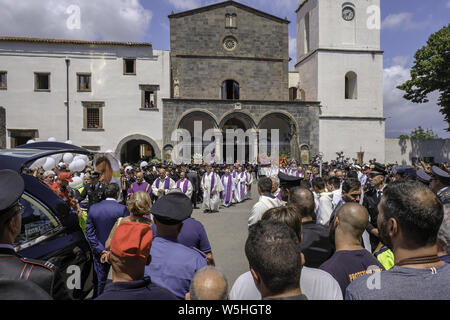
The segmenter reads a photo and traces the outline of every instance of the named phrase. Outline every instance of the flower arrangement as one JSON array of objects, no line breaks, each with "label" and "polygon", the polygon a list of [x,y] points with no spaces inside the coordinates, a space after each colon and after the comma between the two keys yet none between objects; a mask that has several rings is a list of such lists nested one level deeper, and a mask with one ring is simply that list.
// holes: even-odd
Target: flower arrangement
[{"label": "flower arrangement", "polygon": [[286,165],[287,167],[288,163],[288,159],[284,156],[280,156],[279,159],[279,164],[280,166],[282,165]]}]

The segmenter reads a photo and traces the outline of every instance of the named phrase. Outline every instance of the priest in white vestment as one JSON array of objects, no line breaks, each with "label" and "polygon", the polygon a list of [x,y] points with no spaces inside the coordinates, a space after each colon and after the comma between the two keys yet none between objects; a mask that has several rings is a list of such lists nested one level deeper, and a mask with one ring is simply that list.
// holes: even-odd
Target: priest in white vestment
[{"label": "priest in white vestment", "polygon": [[201,182],[201,187],[203,191],[203,207],[204,213],[210,212],[211,213],[218,212],[220,204],[220,194],[223,190],[223,186],[221,181],[219,175],[213,171],[211,166],[207,166],[207,172],[203,176]]},{"label": "priest in white vestment", "polygon": [[233,176],[230,174],[230,170],[228,169],[229,168],[225,169],[225,174],[222,176],[221,181],[224,189],[222,192],[222,196],[223,204],[225,207],[229,207],[233,202],[233,198],[235,190],[235,185]]},{"label": "priest in white vestment", "polygon": [[246,198],[246,183],[247,177],[246,172],[242,170],[242,167],[239,167],[236,179],[236,190],[235,194],[236,200],[238,203],[243,202]]},{"label": "priest in white vestment", "polygon": [[193,192],[193,188],[192,183],[186,178],[186,174],[183,170],[180,174],[180,180],[178,180],[176,184],[176,188],[180,189],[187,197],[191,198]]},{"label": "priest in white vestment", "polygon": [[171,178],[167,176],[165,169],[159,169],[160,177],[157,178],[152,185],[152,192],[155,197],[158,198],[162,196],[167,193],[167,191],[175,188],[176,184]]}]

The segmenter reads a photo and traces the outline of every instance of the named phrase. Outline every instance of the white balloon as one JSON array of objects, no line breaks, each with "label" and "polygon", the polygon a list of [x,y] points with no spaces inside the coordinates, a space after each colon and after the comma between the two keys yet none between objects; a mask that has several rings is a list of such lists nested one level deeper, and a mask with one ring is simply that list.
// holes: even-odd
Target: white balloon
[{"label": "white balloon", "polygon": [[48,141],[51,142],[56,142],[57,141],[56,138],[52,137],[48,138]]},{"label": "white balloon", "polygon": [[41,158],[37,160],[32,164],[31,168],[33,169],[37,167],[38,168],[42,167],[45,163],[46,162],[46,158]]},{"label": "white balloon", "polygon": [[86,162],[85,162],[81,159],[77,161],[76,162],[77,168],[78,170],[76,171],[80,172],[84,170],[86,166]]},{"label": "white balloon", "polygon": [[82,155],[79,157],[83,160],[84,160],[85,163],[89,162],[89,157],[86,155]]},{"label": "white balloon", "polygon": [[62,159],[63,158],[63,154],[56,154],[51,156],[55,161],[55,163],[59,163]]},{"label": "white balloon", "polygon": [[54,159],[51,157],[47,157],[44,166],[43,164],[43,169],[47,171],[52,169],[55,168],[56,163],[55,159]]},{"label": "white balloon", "polygon": [[36,143],[35,142],[35,141],[31,139],[32,140],[28,140],[26,144]]},{"label": "white balloon", "polygon": [[73,172],[76,172],[77,170],[76,163],[77,162],[73,161],[69,164],[69,170]]},{"label": "white balloon", "polygon": [[69,164],[73,161],[74,157],[71,153],[66,153],[63,155],[63,159],[64,163]]}]

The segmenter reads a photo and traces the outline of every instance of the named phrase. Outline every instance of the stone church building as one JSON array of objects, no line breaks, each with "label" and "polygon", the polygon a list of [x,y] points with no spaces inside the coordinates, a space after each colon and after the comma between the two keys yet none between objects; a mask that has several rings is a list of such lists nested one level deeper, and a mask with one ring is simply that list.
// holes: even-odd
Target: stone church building
[{"label": "stone church building", "polygon": [[[309,161],[309,156],[319,153],[319,101],[311,101],[289,100],[289,43],[288,26],[290,22],[233,1],[228,1],[196,9],[170,15],[171,50],[170,54],[172,93],[171,99],[163,99],[163,133],[165,149],[171,147],[171,133],[176,129],[186,129],[194,136],[194,121],[202,121],[202,131],[214,128],[223,132],[225,138],[225,129],[242,129],[244,132],[253,128],[258,135],[260,129],[279,129],[279,151],[290,155],[298,159],[303,154],[304,161]],[[257,154],[251,160],[247,149],[246,161],[255,161]],[[271,138],[269,134],[269,151]]]},{"label": "stone church building", "polygon": [[290,22],[233,1],[227,1],[192,10],[170,15],[171,62],[171,99],[163,99],[163,129],[164,151],[172,148],[171,134],[176,128],[187,129],[193,137],[194,121],[202,121],[202,130],[214,128],[224,132],[228,129],[254,129],[258,133],[260,129],[279,129],[280,151],[305,162],[322,151],[325,160],[335,159],[337,151],[343,151],[347,157],[357,158],[359,152],[365,152],[364,160],[373,159],[384,161],[384,126],[382,92],[383,53],[380,49],[380,31],[367,29],[367,6],[379,4],[379,0],[371,0],[350,2],[331,0],[301,0],[297,12],[297,61],[295,73],[289,73],[289,40],[288,27]]}]

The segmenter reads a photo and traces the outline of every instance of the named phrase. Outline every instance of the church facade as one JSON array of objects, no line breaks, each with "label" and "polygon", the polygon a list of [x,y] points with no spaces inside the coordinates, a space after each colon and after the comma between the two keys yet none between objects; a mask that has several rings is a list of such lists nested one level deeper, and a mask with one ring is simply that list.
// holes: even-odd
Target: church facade
[{"label": "church facade", "polygon": [[[173,147],[172,132],[177,129],[186,129],[194,136],[194,121],[202,122],[202,131],[209,129],[217,129],[225,138],[227,129],[253,130],[259,143],[261,129],[268,129],[268,152],[271,147],[270,129],[279,129],[279,152],[309,162],[309,156],[319,153],[319,101],[289,100],[289,48],[288,21],[257,10],[233,1],[228,1],[197,9],[170,15],[171,50],[170,54],[171,70],[171,99],[164,99],[163,122],[164,151]],[[250,155],[247,149],[246,161],[256,161],[257,154]],[[246,141],[246,145],[256,142],[250,136]]]}]

